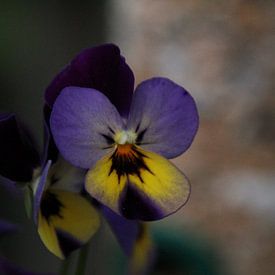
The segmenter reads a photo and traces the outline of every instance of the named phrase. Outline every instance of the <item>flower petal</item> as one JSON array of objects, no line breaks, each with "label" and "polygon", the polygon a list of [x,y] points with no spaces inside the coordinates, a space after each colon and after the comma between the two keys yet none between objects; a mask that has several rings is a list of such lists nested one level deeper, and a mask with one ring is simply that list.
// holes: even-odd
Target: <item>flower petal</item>
[{"label": "flower petal", "polygon": [[100,46],[95,47],[84,50],[73,59],[70,65],[69,65],[57,75],[47,89],[45,95],[46,102],[52,107],[55,100],[63,88],[70,86],[93,88],[105,94],[117,108],[122,116],[128,114],[132,96],[134,84],[134,77],[132,71],[126,63],[124,58],[120,55],[120,51],[118,47],[112,44],[105,44]]},{"label": "flower petal", "polygon": [[39,154],[35,149],[33,145],[34,144],[33,140],[27,130],[23,125],[18,122],[14,114],[2,114],[0,117],[0,174],[5,177],[13,181],[26,182],[32,180],[33,170],[34,168],[39,166],[40,162]]},{"label": "flower petal", "polygon": [[138,135],[137,139],[137,143],[145,149],[159,154],[168,158],[173,158],[181,154],[188,149],[192,142],[197,131],[199,122],[197,109],[194,101],[190,94],[184,89],[170,80],[163,78],[152,78],[141,83],[135,91],[129,117],[127,128],[133,131],[136,131]]},{"label": "flower petal", "polygon": [[189,197],[190,191],[190,186],[185,176],[170,162],[164,158],[152,152],[145,151],[140,148],[135,148],[135,151],[137,160],[127,163],[123,162],[125,169],[125,173],[113,166],[114,161],[112,155],[108,155],[101,159],[96,164],[86,175],[86,190],[96,199],[110,208],[117,213],[129,219],[135,219],[147,221],[160,219],[177,211],[180,207],[184,205]]},{"label": "flower petal", "polygon": [[66,161],[59,155],[58,159],[53,165],[51,160],[48,161],[41,174],[36,180],[33,184],[32,189],[33,187],[33,216],[35,223],[37,223],[39,208],[40,210],[41,201],[44,191],[49,188],[54,189],[58,189],[75,193],[81,193],[84,189],[84,182],[85,178],[86,170],[75,167],[70,164]]},{"label": "flower petal", "polygon": [[147,274],[151,274],[152,269],[155,261],[156,256],[156,252],[154,244],[149,231],[148,225],[144,223],[141,223],[139,229],[139,234],[134,246],[133,252],[129,263],[129,274],[138,275]]},{"label": "flower petal", "polygon": [[44,122],[44,143],[43,141],[44,146],[42,156],[41,166],[43,167],[45,166],[47,161],[50,160],[54,163],[57,161],[58,155],[59,153],[52,136],[50,128],[50,121],[51,109],[49,106],[45,105],[44,106],[43,111],[44,119],[43,124]]},{"label": "flower petal", "polygon": [[49,187],[52,188],[77,193],[81,193],[84,189],[84,185],[86,170],[84,169],[78,168],[72,165],[65,160],[63,159],[61,155],[59,155],[57,162],[53,164],[49,172]]},{"label": "flower petal", "polygon": [[52,163],[51,160],[49,160],[43,169],[43,170],[40,177],[37,178],[32,187],[33,189],[33,218],[35,223],[37,223],[39,210],[40,210],[41,201],[43,193],[47,186],[47,181],[49,170],[51,166]]},{"label": "flower petal", "polygon": [[111,229],[119,243],[122,249],[127,256],[131,255],[135,244],[138,237],[139,229],[139,222],[134,220],[129,220],[117,214],[110,209],[104,206],[103,205],[101,209],[103,214],[103,215],[107,221],[111,228]]},{"label": "flower petal", "polygon": [[83,168],[89,168],[104,155],[110,151],[110,145],[113,143],[112,138],[114,133],[123,128],[123,123],[119,114],[115,108],[103,94],[93,89],[73,87],[67,87],[62,92],[55,102],[52,113],[50,122],[54,139],[58,148],[65,159],[74,165]]},{"label": "flower petal", "polygon": [[97,211],[94,208],[87,200],[79,195],[69,192],[58,190],[49,189],[43,196],[41,207],[39,214],[38,229],[39,234],[44,244],[53,254],[62,259],[66,257],[74,250],[85,244],[90,238],[98,230],[100,221]]}]

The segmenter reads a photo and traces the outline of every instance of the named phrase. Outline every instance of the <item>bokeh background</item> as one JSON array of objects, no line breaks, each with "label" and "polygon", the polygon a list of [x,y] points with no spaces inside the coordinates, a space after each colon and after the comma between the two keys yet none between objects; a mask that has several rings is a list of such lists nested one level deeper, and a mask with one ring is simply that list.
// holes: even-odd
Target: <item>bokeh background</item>
[{"label": "bokeh background", "polygon": [[[235,0],[230,1],[204,0],[183,1],[177,0],[129,0],[87,1],[72,2],[60,0],[56,1],[0,1],[0,111],[15,111],[31,127],[41,147],[42,139],[42,116],[43,92],[55,74],[71,60],[81,49],[106,42],[114,42],[119,46],[135,74],[136,84],[153,76],[166,76],[185,87],[195,97],[200,114],[200,129],[191,148],[174,162],[188,175],[192,185],[192,194],[189,203],[176,214],[162,221],[152,223],[152,230],[159,252],[155,274],[226,274],[239,275],[274,274],[275,244],[275,103],[274,90],[275,64],[274,59],[275,37],[275,1]],[[6,238],[1,244],[2,252],[19,264],[32,270],[56,271],[60,263],[44,249],[31,222],[26,220],[22,201],[13,199],[9,193],[1,189],[0,199],[0,213],[2,217],[24,225],[18,236]],[[87,274],[108,274],[123,274],[122,267],[125,260],[108,228],[104,227],[92,242]]]}]

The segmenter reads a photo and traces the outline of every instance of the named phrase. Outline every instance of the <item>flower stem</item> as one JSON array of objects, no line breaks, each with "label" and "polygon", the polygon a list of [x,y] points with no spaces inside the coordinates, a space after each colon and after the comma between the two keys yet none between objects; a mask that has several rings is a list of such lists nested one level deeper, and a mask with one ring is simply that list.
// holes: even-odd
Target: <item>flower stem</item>
[{"label": "flower stem", "polygon": [[79,252],[78,260],[76,268],[76,272],[75,275],[85,275],[85,272],[86,266],[89,250],[89,243],[87,243],[87,244],[83,246]]},{"label": "flower stem", "polygon": [[59,273],[59,275],[67,275],[68,273],[69,268],[70,264],[70,259],[71,257],[67,258],[66,260],[62,261],[61,267]]}]

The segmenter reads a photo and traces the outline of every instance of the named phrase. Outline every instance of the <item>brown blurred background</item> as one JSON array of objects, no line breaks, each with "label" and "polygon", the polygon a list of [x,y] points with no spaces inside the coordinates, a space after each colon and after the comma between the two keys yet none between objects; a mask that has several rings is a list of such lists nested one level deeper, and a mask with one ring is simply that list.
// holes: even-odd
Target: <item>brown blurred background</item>
[{"label": "brown blurred background", "polygon": [[[154,223],[154,227],[160,228],[168,234],[172,228],[188,237],[191,236],[205,244],[211,253],[215,255],[217,267],[216,274],[252,275],[257,274],[274,274],[275,244],[275,172],[274,168],[275,130],[275,110],[274,83],[275,2],[270,0],[264,1],[245,0],[219,1],[141,0],[137,1],[108,0],[110,1],[84,1],[78,4],[72,4],[65,1],[47,2],[43,4],[14,2],[1,3],[0,16],[1,41],[0,48],[0,76],[1,100],[0,105],[2,111],[18,111],[35,131],[36,136],[41,137],[41,111],[43,91],[53,76],[78,52],[83,48],[109,41],[118,44],[135,74],[136,83],[153,76],[165,76],[184,86],[195,97],[200,113],[200,128],[192,147],[182,156],[174,161],[185,173],[192,183],[192,195],[188,204],[176,214],[162,221]],[[196,271],[185,271],[185,274],[214,274],[214,271]],[[23,260],[17,255],[16,259],[20,262],[31,262],[28,255]],[[174,271],[170,273],[162,273],[157,274],[184,274]]]}]

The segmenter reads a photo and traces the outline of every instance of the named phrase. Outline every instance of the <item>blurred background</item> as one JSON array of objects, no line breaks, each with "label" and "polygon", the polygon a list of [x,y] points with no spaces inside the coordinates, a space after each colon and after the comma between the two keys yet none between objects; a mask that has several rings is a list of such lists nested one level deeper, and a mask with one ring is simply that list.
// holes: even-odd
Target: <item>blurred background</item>
[{"label": "blurred background", "polygon": [[[112,42],[118,45],[135,74],[136,84],[153,76],[166,76],[186,88],[196,100],[200,114],[200,129],[191,148],[174,162],[185,172],[192,184],[192,194],[189,203],[177,213],[162,221],[152,223],[152,235],[160,252],[154,274],[229,274],[235,275],[274,274],[275,242],[275,113],[274,80],[275,74],[274,51],[275,33],[274,29],[275,1],[245,0],[220,1],[140,0],[130,0],[83,1],[76,3],[60,0],[56,1],[0,1],[0,111],[16,111],[32,129],[38,141],[42,144],[42,107],[44,90],[55,75],[82,49],[106,42]],[[27,220],[20,200],[15,200],[4,190],[0,190],[0,216],[25,225],[18,236],[5,239],[1,248],[4,254],[19,264],[35,271],[55,271],[60,263],[45,250],[38,237],[34,225]],[[125,260],[107,227],[97,234],[103,241],[92,240],[88,274],[113,274],[116,267],[119,271]]]}]

